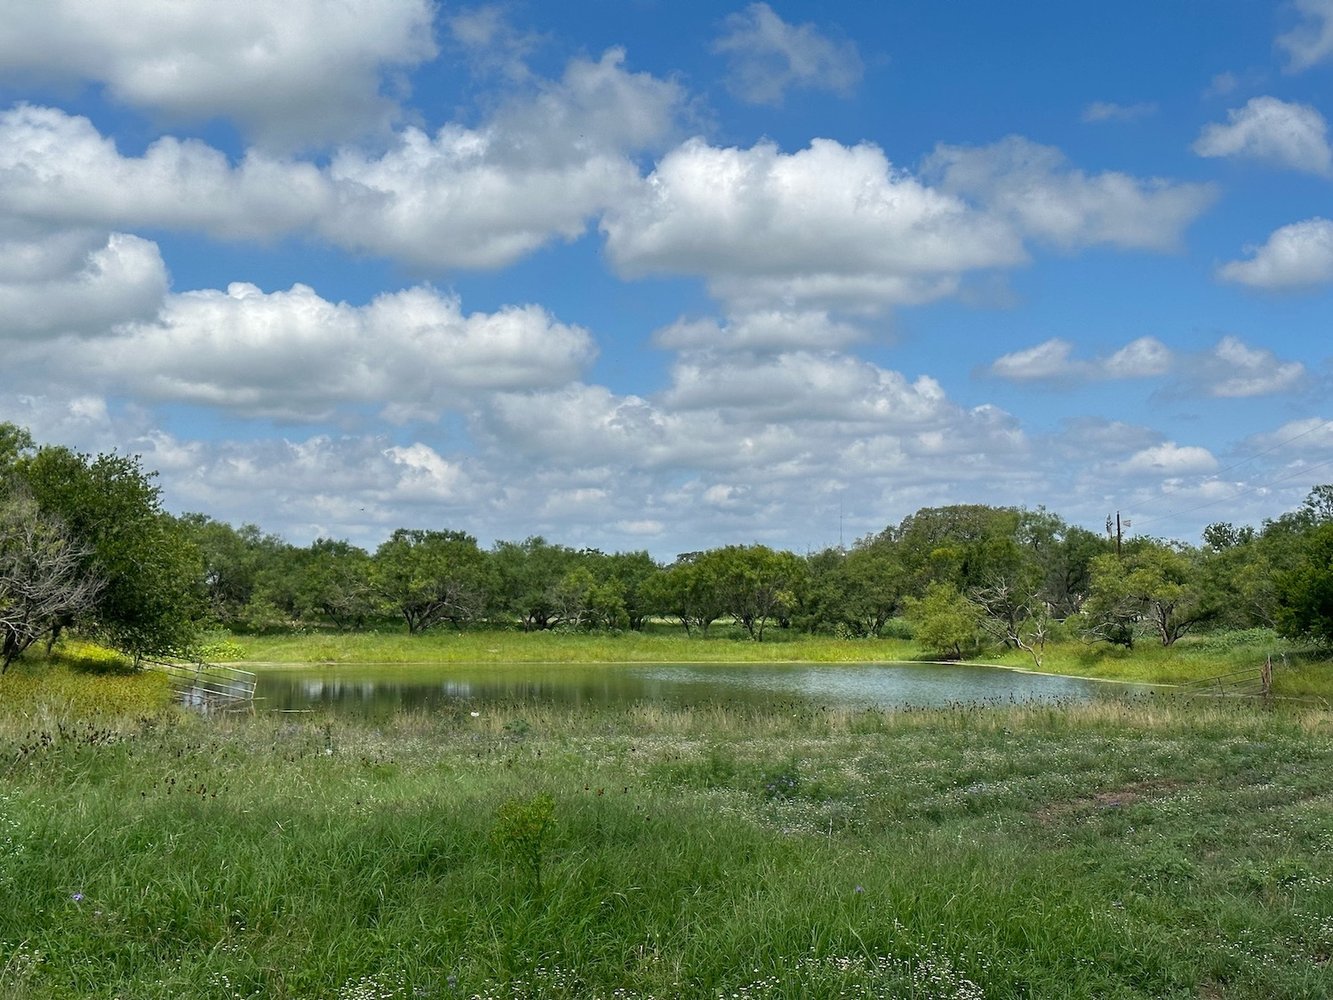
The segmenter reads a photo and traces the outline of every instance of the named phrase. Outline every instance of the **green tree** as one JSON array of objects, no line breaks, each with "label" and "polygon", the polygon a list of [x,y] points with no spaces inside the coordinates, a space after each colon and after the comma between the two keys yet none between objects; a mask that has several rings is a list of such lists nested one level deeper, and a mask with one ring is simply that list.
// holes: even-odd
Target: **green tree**
[{"label": "green tree", "polygon": [[59,519],[86,553],[82,573],[103,582],[93,605],[82,613],[68,616],[53,632],[76,622],[114,647],[136,657],[187,653],[195,640],[200,613],[198,585],[202,571],[200,555],[182,524],[162,510],[155,474],[143,471],[138,458],[111,453],[92,457],[58,446],[45,446],[17,461],[15,470],[42,511]]},{"label": "green tree", "polygon": [[748,546],[730,546],[705,552],[695,563],[695,569],[713,580],[726,613],[731,614],[753,640],[762,641],[765,629],[771,619],[785,615],[796,603],[798,591],[804,583],[806,572],[804,563],[794,554],[755,544]]},{"label": "green tree", "polygon": [[324,619],[336,628],[346,630],[363,626],[373,612],[375,593],[372,578],[372,562],[368,553],[346,541],[319,538],[307,549],[299,551],[293,585],[298,616],[305,620]]},{"label": "green tree", "polygon": [[377,592],[393,612],[403,618],[410,633],[415,634],[447,621],[458,627],[481,616],[490,600],[492,585],[490,570],[485,555],[477,546],[475,538],[463,532],[398,529],[375,552],[372,567],[372,579]]},{"label": "green tree", "polygon": [[642,584],[643,599],[652,612],[678,619],[688,635],[698,632],[705,635],[712,623],[726,613],[727,604],[715,562],[703,560],[703,553],[688,553],[680,555],[676,562]]},{"label": "green tree", "polygon": [[1094,619],[1094,635],[1132,647],[1134,629],[1142,624],[1154,632],[1163,646],[1170,647],[1183,635],[1215,615],[1216,609],[1207,601],[1197,552],[1152,541],[1142,541],[1121,557],[1113,554],[1098,557],[1093,564],[1093,598],[1089,613]]},{"label": "green tree", "polygon": [[930,584],[921,598],[910,598],[906,603],[906,615],[913,628],[914,639],[925,648],[946,654],[955,659],[962,659],[964,648],[975,646],[983,615],[982,609],[957,590],[951,583],[935,582]]},{"label": "green tree", "polygon": [[542,536],[532,536],[521,542],[503,541],[496,543],[490,558],[498,576],[496,598],[497,610],[518,618],[525,631],[542,630],[554,627],[562,621],[559,588],[566,575],[581,561],[577,550],[548,542]]},{"label": "green tree", "polygon": [[1309,639],[1325,644],[1333,644],[1333,522],[1324,522],[1306,534],[1299,559],[1294,567],[1279,574],[1275,583],[1278,600],[1277,625],[1279,633],[1287,637]]}]

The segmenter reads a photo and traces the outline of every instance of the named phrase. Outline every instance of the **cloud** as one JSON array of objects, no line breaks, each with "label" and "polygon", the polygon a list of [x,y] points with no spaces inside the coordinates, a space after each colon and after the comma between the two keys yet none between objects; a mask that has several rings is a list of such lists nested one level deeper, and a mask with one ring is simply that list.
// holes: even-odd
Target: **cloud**
[{"label": "cloud", "polygon": [[541,37],[533,33],[519,31],[509,22],[506,11],[498,6],[487,5],[462,10],[447,18],[447,26],[452,40],[466,52],[474,68],[484,73],[496,73],[513,81],[528,81],[533,75],[526,60],[539,46]]},{"label": "cloud", "polygon": [[1225,336],[1207,353],[1198,357],[1190,369],[1189,382],[1205,394],[1215,398],[1246,398],[1292,391],[1305,380],[1305,367],[1299,362],[1282,362],[1268,349],[1248,347],[1236,336]]},{"label": "cloud", "polygon": [[793,25],[786,23],[765,3],[754,3],[741,12],[730,15],[725,22],[727,32],[713,43],[713,51],[727,56],[730,70],[728,87],[735,96],[750,104],[780,105],[789,89],[819,89],[845,95],[851,92],[861,79],[863,67],[856,45],[849,41],[836,41],[823,34],[813,24]]},{"label": "cloud", "polygon": [[1169,478],[1210,473],[1217,469],[1219,463],[1208,449],[1196,446],[1181,446],[1171,441],[1140,450],[1124,460],[1110,464],[1110,469],[1117,474],[1133,478]]},{"label": "cloud", "polygon": [[575,239],[586,229],[587,220],[640,183],[640,172],[629,155],[661,141],[672,128],[681,93],[676,85],[623,69],[623,53],[613,50],[596,62],[573,60],[561,80],[543,84],[533,97],[507,105],[478,130],[449,124],[431,135],[417,128],[404,129],[382,153],[342,149],[325,165],[250,151],[234,165],[222,152],[197,140],[158,139],[139,156],[125,156],[86,119],[54,109],[21,105],[0,114],[0,211],[38,226],[120,228],[151,226],[201,232],[224,239],[277,239],[291,235],[325,240],[348,250],[381,254],[428,269],[504,266],[555,238]]},{"label": "cloud", "polygon": [[694,138],[666,154],[635,196],[611,208],[601,221],[610,258],[623,275],[638,276],[653,273],[699,274],[706,278],[713,293],[741,311],[772,308],[809,310],[838,306],[872,306],[930,301],[954,292],[963,271],[1016,264],[1026,259],[1020,242],[1008,228],[891,166],[880,149],[868,143],[849,148],[831,140],[815,139],[808,148],[788,155],[769,142],[746,149],[716,147]]},{"label": "cloud", "polygon": [[1295,0],[1295,7],[1302,15],[1302,22],[1290,31],[1278,37],[1276,41],[1277,46],[1286,51],[1288,58],[1286,70],[1293,73],[1308,69],[1328,58],[1333,52],[1333,0]]},{"label": "cloud", "polygon": [[723,324],[712,318],[693,320],[682,319],[654,333],[654,343],[661,348],[687,351],[705,349],[725,351],[782,351],[844,347],[865,338],[864,332],[854,325],[833,319],[826,310],[791,310],[769,309],[734,314]]},{"label": "cloud", "polygon": [[1090,175],[1071,166],[1062,152],[1014,135],[986,147],[938,146],[927,162],[923,175],[938,182],[940,191],[975,201],[995,217],[1006,220],[1026,236],[1068,250],[1104,244],[1122,249],[1169,251],[1178,247],[1183,230],[1211,204],[1217,193],[1211,185],[1172,182],[1160,179],[1139,179],[1116,171]]},{"label": "cloud", "polygon": [[[899,373],[844,355],[797,352],[765,358],[730,355],[688,355],[673,368],[671,385],[656,399],[618,395],[605,387],[575,384],[558,389],[494,395],[483,404],[473,426],[491,452],[528,460],[535,456],[583,467],[606,467],[651,476],[659,487],[683,474],[763,491],[772,489],[775,481],[806,483],[849,476],[898,476],[903,482],[933,479],[940,469],[910,469],[913,457],[971,456],[966,461],[996,471],[1008,457],[1026,448],[1022,433],[1008,415],[988,407],[966,410],[949,400],[938,382],[925,376],[911,381]],[[952,475],[970,479],[974,472],[955,466]]]},{"label": "cloud", "polygon": [[394,71],[414,67],[436,54],[432,35],[433,3],[427,0],[253,0],[223,9],[210,0],[150,0],[128,4],[88,3],[83,0],[44,0],[40,3],[8,3],[0,23],[0,63],[11,78],[45,81],[78,80],[102,83],[115,100],[181,120],[230,119],[263,144],[278,148],[349,138],[388,126],[401,112],[387,94]]},{"label": "cloud", "polygon": [[1333,282],[1333,221],[1319,217],[1315,217],[1275,229],[1263,245],[1245,247],[1250,259],[1227,262],[1218,268],[1217,273],[1221,279],[1260,289],[1278,291],[1308,288]]},{"label": "cloud", "polygon": [[508,264],[555,238],[574,239],[584,231],[588,218],[631,193],[640,182],[639,169],[627,154],[658,144],[671,130],[683,95],[677,85],[623,69],[624,52],[612,49],[596,62],[573,60],[559,82],[546,85],[535,98],[508,106],[480,131],[447,125],[432,137],[414,128],[404,131],[396,148],[373,158],[349,149],[336,156],[327,174],[339,193],[339,209],[316,230],[340,246],[392,256],[423,266],[497,267]]},{"label": "cloud", "polygon": [[1158,339],[1149,336],[1137,338],[1098,363],[1107,378],[1136,378],[1151,377],[1165,374],[1172,368],[1174,361],[1171,351]]},{"label": "cloud", "polygon": [[1086,123],[1115,122],[1132,122],[1155,114],[1159,108],[1155,102],[1142,102],[1130,105],[1119,104],[1114,102],[1096,101],[1085,106],[1081,115],[1081,120]]},{"label": "cloud", "polygon": [[123,233],[104,234],[70,231],[29,239],[0,239],[0,342],[20,339],[31,342],[57,334],[97,335],[116,324],[154,315],[168,289],[168,274],[156,243]]},{"label": "cloud", "polygon": [[1045,382],[1070,385],[1095,381],[1158,377],[1177,370],[1185,374],[1175,393],[1218,398],[1237,398],[1267,395],[1293,390],[1305,380],[1305,367],[1299,362],[1281,362],[1270,350],[1246,346],[1238,337],[1227,335],[1209,351],[1179,356],[1155,337],[1140,337],[1109,355],[1087,360],[1075,359],[1073,343],[1057,338],[998,358],[985,371],[992,376],[1016,382]]},{"label": "cloud", "polygon": [[462,409],[477,393],[558,385],[576,377],[595,355],[592,339],[584,330],[558,323],[539,307],[511,307],[492,313],[463,314],[459,300],[422,287],[386,294],[361,307],[326,301],[305,285],[267,294],[251,284],[234,283],[225,292],[208,290],[169,296],[155,321],[124,324],[112,335],[77,345],[67,366],[152,400],[190,403],[231,410],[244,415],[300,420],[328,419],[341,405],[376,404],[391,407],[390,417],[435,419],[444,411]]},{"label": "cloud", "polygon": [[1333,420],[1322,417],[1310,417],[1291,421],[1272,431],[1253,435],[1244,444],[1262,455],[1272,451],[1282,451],[1298,459],[1308,459],[1312,454],[1333,456]]},{"label": "cloud", "polygon": [[1063,339],[1054,338],[1030,348],[1004,355],[992,363],[986,371],[993,376],[1013,381],[1040,381],[1068,383],[1098,380],[1152,377],[1164,374],[1173,366],[1172,353],[1159,339],[1142,336],[1109,355],[1091,360],[1078,360],[1073,357],[1074,344]]},{"label": "cloud", "polygon": [[1262,161],[1281,167],[1327,176],[1333,173],[1333,153],[1330,149],[1325,120],[1313,106],[1286,102],[1267,96],[1252,98],[1242,109],[1233,109],[1228,112],[1228,125],[1212,124],[1205,126],[1192,148],[1198,155],[1206,157],[1240,157]]}]

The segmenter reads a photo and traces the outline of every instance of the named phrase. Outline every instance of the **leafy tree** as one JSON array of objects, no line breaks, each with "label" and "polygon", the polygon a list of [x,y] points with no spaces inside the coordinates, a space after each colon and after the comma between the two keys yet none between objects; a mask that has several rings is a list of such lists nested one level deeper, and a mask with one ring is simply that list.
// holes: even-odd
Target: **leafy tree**
[{"label": "leafy tree", "polygon": [[983,613],[981,608],[962,594],[950,583],[932,582],[922,597],[909,599],[906,604],[906,614],[913,627],[914,638],[925,648],[945,653],[955,659],[962,659],[964,648],[975,644]]},{"label": "leafy tree", "polygon": [[887,529],[879,538],[897,543],[903,563],[911,577],[911,590],[920,596],[931,581],[948,582],[961,593],[1000,578],[1014,578],[1028,558],[1017,538],[1022,513],[1014,508],[1000,508],[983,505],[954,505],[938,508],[924,508],[909,516],[895,529]]},{"label": "leafy tree", "polygon": [[199,615],[198,584],[201,574],[201,557],[181,524],[161,509],[159,488],[152,482],[156,474],[143,471],[137,458],[108,453],[92,457],[62,447],[46,446],[18,460],[14,468],[42,511],[61,520],[85,554],[81,573],[103,582],[95,601],[84,612],[67,616],[52,632],[77,622],[111,645],[136,657],[186,653],[195,640]]},{"label": "leafy tree", "polygon": [[601,599],[605,611],[609,611],[612,591],[618,593],[627,626],[634,630],[642,630],[647,617],[651,612],[644,589],[648,582],[658,575],[660,568],[647,551],[632,551],[602,557],[597,573],[604,591]]},{"label": "leafy tree", "polygon": [[526,631],[550,629],[562,621],[559,590],[562,581],[580,560],[579,553],[571,548],[550,543],[540,536],[532,536],[521,542],[500,541],[494,547],[491,558],[498,576],[496,599],[498,610],[517,617]]},{"label": "leafy tree", "polygon": [[8,422],[0,422],[0,477],[8,477],[13,473],[20,458],[27,457],[36,447],[30,434],[26,429]]},{"label": "leafy tree", "polygon": [[492,588],[490,569],[485,556],[477,546],[475,538],[463,532],[398,529],[377,550],[373,559],[372,577],[376,590],[389,607],[404,619],[410,633],[415,634],[447,621],[459,627],[481,615],[487,606]]},{"label": "leafy tree", "polygon": [[899,611],[909,583],[896,543],[883,536],[868,536],[857,541],[850,550],[834,546],[806,556],[803,585],[796,591],[792,621],[809,633],[828,629],[841,636],[878,637],[887,621]]},{"label": "leafy tree", "polygon": [[1093,564],[1093,603],[1091,614],[1100,620],[1094,626],[1094,635],[1132,647],[1134,628],[1142,623],[1156,633],[1162,645],[1168,647],[1189,631],[1215,614],[1215,608],[1205,600],[1197,553],[1154,542],[1142,542],[1121,557],[1110,555],[1098,557]]},{"label": "leafy tree", "polygon": [[703,559],[703,553],[688,553],[678,557],[677,562],[643,584],[642,591],[645,604],[655,612],[677,618],[689,636],[696,630],[705,635],[712,623],[726,613],[727,605],[715,562]]},{"label": "leafy tree", "polygon": [[201,554],[204,564],[202,583],[206,605],[212,617],[220,624],[231,626],[252,624],[258,616],[251,605],[256,603],[270,609],[270,616],[280,608],[290,618],[295,612],[292,588],[295,576],[289,555],[296,551],[278,536],[264,533],[256,524],[244,524],[239,529],[203,514],[184,514],[180,520]]},{"label": "leafy tree", "polygon": [[1279,575],[1276,585],[1278,598],[1277,625],[1279,633],[1287,637],[1312,639],[1325,644],[1333,644],[1333,520],[1319,525],[1307,534],[1299,560],[1295,566]]},{"label": "leafy tree", "polygon": [[797,592],[805,580],[805,567],[802,561],[790,552],[774,550],[762,545],[730,546],[708,551],[695,562],[696,570],[712,579],[725,609],[747,632],[752,639],[762,641],[767,622],[787,612],[795,604]]},{"label": "leafy tree", "polygon": [[351,629],[363,626],[375,608],[370,554],[348,542],[319,538],[308,549],[299,551],[294,588],[297,615],[304,619],[323,618],[339,629]]}]

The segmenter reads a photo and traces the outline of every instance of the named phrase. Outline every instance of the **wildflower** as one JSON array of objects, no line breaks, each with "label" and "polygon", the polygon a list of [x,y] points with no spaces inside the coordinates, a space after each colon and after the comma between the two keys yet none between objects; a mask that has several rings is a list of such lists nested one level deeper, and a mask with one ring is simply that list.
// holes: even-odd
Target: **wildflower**
[{"label": "wildflower", "polygon": [[80,902],[85,898],[83,893],[79,892],[76,892],[71,895],[71,900],[77,903]]}]

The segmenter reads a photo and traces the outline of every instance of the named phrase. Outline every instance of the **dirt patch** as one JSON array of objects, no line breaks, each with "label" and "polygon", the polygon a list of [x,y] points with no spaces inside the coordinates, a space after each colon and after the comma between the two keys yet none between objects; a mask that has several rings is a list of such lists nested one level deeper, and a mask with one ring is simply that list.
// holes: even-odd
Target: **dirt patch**
[{"label": "dirt patch", "polygon": [[1126,784],[1118,788],[1098,792],[1091,795],[1049,803],[1032,812],[1032,816],[1042,825],[1053,825],[1066,821],[1072,817],[1088,815],[1124,808],[1141,801],[1161,798],[1185,786],[1187,782],[1171,779],[1156,779]]}]

